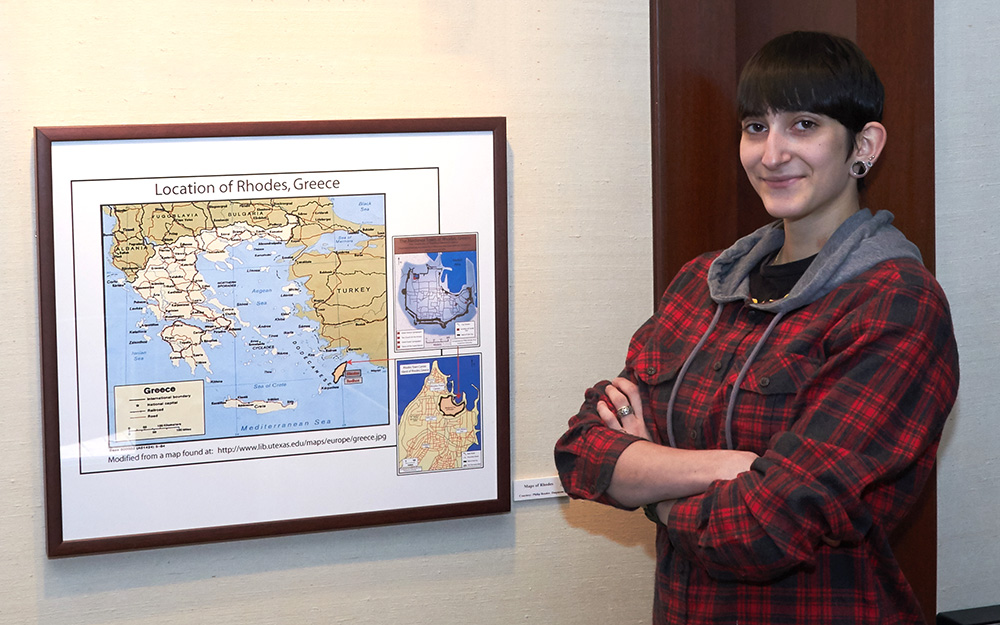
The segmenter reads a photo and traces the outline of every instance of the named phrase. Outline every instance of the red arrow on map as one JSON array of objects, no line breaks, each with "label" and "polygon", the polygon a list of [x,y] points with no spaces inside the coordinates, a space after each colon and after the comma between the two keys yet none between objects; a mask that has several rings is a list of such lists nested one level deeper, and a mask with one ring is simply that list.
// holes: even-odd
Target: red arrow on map
[{"label": "red arrow on map", "polygon": [[350,359],[346,361],[346,365],[366,363],[381,362],[391,362],[397,359],[390,359],[381,359],[359,360],[352,360]]}]

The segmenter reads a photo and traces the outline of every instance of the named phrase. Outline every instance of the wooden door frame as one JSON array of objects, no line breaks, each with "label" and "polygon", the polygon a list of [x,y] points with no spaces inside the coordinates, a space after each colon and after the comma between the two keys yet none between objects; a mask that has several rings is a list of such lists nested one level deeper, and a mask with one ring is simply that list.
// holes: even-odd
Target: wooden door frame
[{"label": "wooden door frame", "polygon": [[[896,216],[895,224],[921,249],[926,267],[934,271],[934,171],[933,0],[882,0],[875,2],[808,0],[710,0],[650,0],[652,164],[654,302],[683,264],[701,252],[721,249],[768,220],[743,175],[737,156],[739,131],[735,108],[735,90],[739,70],[752,51],[772,36],[793,29],[827,30],[857,41],[880,73],[887,95],[884,119],[890,138],[862,201],[870,208],[889,208]],[[937,548],[936,474],[932,475],[912,513],[893,536],[894,550],[921,603],[928,623],[933,623],[936,607]]]}]

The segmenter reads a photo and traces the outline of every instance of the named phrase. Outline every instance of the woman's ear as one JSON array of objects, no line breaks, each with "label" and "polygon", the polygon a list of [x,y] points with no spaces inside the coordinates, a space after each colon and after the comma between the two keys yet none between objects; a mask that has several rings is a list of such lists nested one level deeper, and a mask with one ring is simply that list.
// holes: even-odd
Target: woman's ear
[{"label": "woman's ear", "polygon": [[869,163],[873,163],[879,156],[885,145],[887,137],[887,132],[885,127],[881,123],[872,121],[866,124],[856,136],[855,147],[853,155],[854,159]]}]

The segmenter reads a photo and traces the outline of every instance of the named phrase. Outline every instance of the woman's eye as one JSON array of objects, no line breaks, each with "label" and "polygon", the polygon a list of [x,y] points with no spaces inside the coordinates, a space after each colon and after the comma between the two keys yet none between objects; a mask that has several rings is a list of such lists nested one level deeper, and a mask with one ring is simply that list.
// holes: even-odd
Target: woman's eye
[{"label": "woman's eye", "polygon": [[816,127],[817,125],[815,121],[811,120],[800,120],[795,124],[798,129],[803,130],[808,130]]},{"label": "woman's eye", "polygon": [[750,134],[757,134],[765,131],[767,127],[763,124],[758,122],[749,122],[744,124],[744,131]]}]

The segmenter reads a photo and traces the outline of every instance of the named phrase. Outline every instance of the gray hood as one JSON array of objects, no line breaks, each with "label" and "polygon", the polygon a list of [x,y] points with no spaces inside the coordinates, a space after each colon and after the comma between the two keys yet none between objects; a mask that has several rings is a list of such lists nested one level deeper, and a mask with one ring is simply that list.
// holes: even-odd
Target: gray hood
[{"label": "gray hood", "polygon": [[[901,258],[912,258],[923,262],[918,248],[891,224],[894,218],[890,212],[882,210],[873,215],[868,209],[862,209],[847,219],[834,233],[787,297],[772,302],[748,305],[761,310],[776,313],[794,310],[817,300],[842,284],[885,260]],[[784,231],[780,220],[761,228],[737,241],[714,260],[709,269],[708,280],[711,296],[715,302],[750,301],[749,275],[764,257],[780,248],[784,241]]]}]

